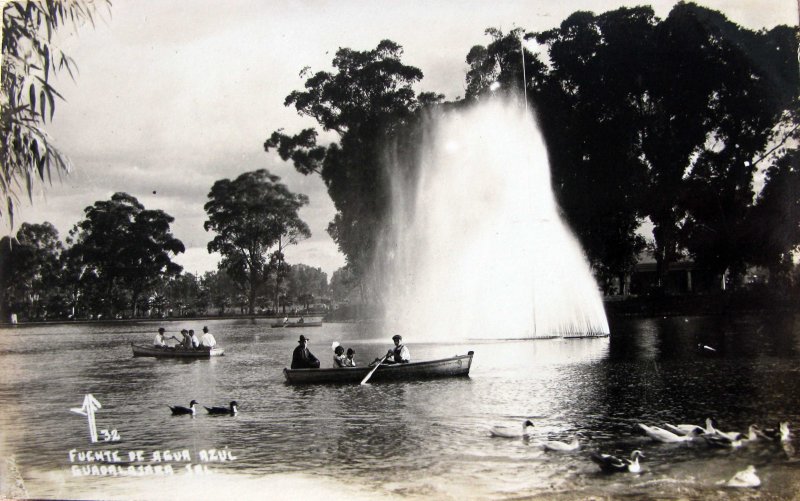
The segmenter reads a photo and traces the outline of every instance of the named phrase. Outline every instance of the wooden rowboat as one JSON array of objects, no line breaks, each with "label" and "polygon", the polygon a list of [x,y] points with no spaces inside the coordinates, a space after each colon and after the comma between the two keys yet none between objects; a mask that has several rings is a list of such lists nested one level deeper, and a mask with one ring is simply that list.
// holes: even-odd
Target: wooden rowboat
[{"label": "wooden rowboat", "polygon": [[[370,382],[391,381],[402,381],[452,377],[464,377],[468,376],[474,352],[470,350],[467,354],[444,359],[400,364],[380,365],[370,378]],[[366,366],[351,368],[296,369],[284,368],[284,374],[288,383],[295,384],[351,383],[359,384],[373,367]]]},{"label": "wooden rowboat", "polygon": [[220,356],[224,355],[224,349],[217,347],[210,349],[204,349],[190,350],[182,349],[160,348],[144,345],[137,345],[131,342],[131,346],[134,357],[180,358],[188,358],[192,359],[201,358],[208,358],[214,356]]},{"label": "wooden rowboat", "polygon": [[306,322],[300,323],[296,322],[288,323],[275,323],[271,324],[271,328],[278,328],[282,327],[291,328],[314,327],[321,327],[323,322],[319,322]]}]

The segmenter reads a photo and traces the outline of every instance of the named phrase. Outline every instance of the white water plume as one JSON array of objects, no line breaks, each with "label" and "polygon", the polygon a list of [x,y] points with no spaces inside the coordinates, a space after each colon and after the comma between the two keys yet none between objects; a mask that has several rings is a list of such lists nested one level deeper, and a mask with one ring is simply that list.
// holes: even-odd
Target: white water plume
[{"label": "white water plume", "polygon": [[[534,120],[517,104],[494,99],[467,110],[448,112],[430,118],[424,126],[414,179],[393,179],[393,224],[382,254],[387,264],[387,322],[400,330],[417,332],[422,339],[494,339],[606,335],[609,330],[599,291],[580,246],[561,219],[552,192],[546,147]],[[403,168],[391,168],[391,173],[405,172]]]}]

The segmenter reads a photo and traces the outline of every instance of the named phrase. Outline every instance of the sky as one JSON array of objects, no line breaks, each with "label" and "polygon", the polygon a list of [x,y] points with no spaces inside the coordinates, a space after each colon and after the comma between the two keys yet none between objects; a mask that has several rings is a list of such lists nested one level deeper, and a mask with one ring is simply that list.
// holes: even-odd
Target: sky
[{"label": "sky", "polygon": [[[201,274],[215,269],[220,255],[207,253],[206,245],[214,236],[203,229],[208,192],[215,181],[264,167],[280,177],[293,192],[307,194],[311,202],[299,213],[312,230],[312,237],[287,250],[287,261],[321,268],[329,276],[346,262],[325,229],[336,211],[319,176],[302,176],[273,152],[263,152],[264,140],[280,127],[290,134],[318,124],[282,104],[289,92],[303,88],[302,69],[329,70],[336,49],[372,50],[382,39],[390,39],[404,47],[403,63],[421,68],[425,76],[415,90],[442,92],[449,101],[464,95],[465,57],[472,45],[490,43],[485,28],[545,30],[556,26],[573,11],[588,10],[598,13],[643,3],[639,1],[458,0],[334,0],[114,0],[111,9],[102,8],[94,25],[59,33],[61,49],[75,59],[80,71],[73,82],[65,73],[55,83],[65,100],[56,104],[55,119],[46,127],[56,146],[72,160],[72,173],[36,186],[32,202],[23,196],[17,206],[13,234],[22,222],[55,224],[63,240],[72,226],[82,219],[84,208],[121,190],[135,196],[148,209],[161,209],[175,218],[172,233],[186,244],[186,252],[174,258],[188,272]],[[710,0],[696,3],[724,12],[730,20],[752,29],[799,22],[796,0]],[[651,2],[657,16],[665,17],[675,2]],[[331,135],[322,135],[323,143],[337,139]]]}]

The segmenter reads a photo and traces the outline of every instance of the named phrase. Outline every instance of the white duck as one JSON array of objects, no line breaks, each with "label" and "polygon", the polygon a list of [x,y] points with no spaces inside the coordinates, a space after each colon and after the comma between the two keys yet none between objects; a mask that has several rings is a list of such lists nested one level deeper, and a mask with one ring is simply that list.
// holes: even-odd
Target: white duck
[{"label": "white duck", "polygon": [[672,443],[685,442],[693,440],[693,436],[687,435],[680,435],[656,426],[650,426],[640,423],[637,425],[653,440],[665,443]]},{"label": "white duck", "polygon": [[713,425],[713,420],[707,417],[706,422],[705,435],[717,435],[722,437],[732,442],[737,440],[741,437],[741,433],[735,432],[724,432],[715,428]]},{"label": "white duck", "polygon": [[663,428],[674,433],[681,436],[689,435],[692,436],[697,436],[705,433],[705,429],[698,425],[687,424],[683,424],[673,425],[665,422]]},{"label": "white duck", "polygon": [[759,477],[757,476],[755,467],[750,464],[747,468],[736,473],[725,485],[729,487],[746,488],[752,488],[760,486],[761,482]]},{"label": "white duck", "polygon": [[528,427],[534,427],[533,421],[527,420],[522,423],[522,428],[521,432],[518,428],[506,426],[495,426],[490,429],[490,436],[504,438],[529,438]]},{"label": "white duck", "polygon": [[573,438],[571,442],[568,443],[560,441],[552,440],[546,441],[541,443],[541,445],[545,451],[552,451],[565,452],[578,450],[580,447],[579,436],[583,436],[579,433],[576,433]]}]

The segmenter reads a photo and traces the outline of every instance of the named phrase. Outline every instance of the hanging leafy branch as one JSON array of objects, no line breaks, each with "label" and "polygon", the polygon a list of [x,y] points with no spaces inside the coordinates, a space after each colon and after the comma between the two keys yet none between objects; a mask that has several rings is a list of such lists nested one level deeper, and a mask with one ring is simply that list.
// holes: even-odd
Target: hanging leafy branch
[{"label": "hanging leafy branch", "polygon": [[53,76],[64,69],[74,79],[76,68],[74,61],[54,44],[55,31],[69,23],[76,28],[89,21],[93,26],[98,4],[105,3],[110,7],[111,0],[29,0],[7,2],[3,8],[2,55],[0,109],[0,194],[5,201],[0,207],[0,218],[6,216],[13,225],[14,203],[24,188],[31,200],[35,179],[52,181],[51,171],[69,172],[70,166],[68,159],[57,150],[44,128],[44,124],[54,118],[56,98],[64,99],[51,84]]}]

